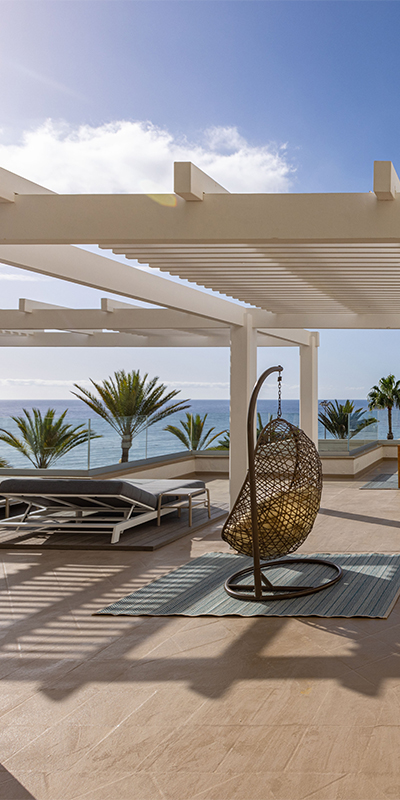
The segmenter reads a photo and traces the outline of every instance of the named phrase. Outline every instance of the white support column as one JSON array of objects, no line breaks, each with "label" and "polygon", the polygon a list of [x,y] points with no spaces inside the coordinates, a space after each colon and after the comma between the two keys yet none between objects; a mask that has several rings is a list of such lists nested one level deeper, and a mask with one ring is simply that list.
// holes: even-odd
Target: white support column
[{"label": "white support column", "polygon": [[310,345],[300,345],[300,426],[313,442],[318,446],[318,356],[319,336],[318,332],[313,332],[310,338]]},{"label": "white support column", "polygon": [[245,313],[244,326],[231,328],[230,396],[230,451],[229,455],[230,475],[230,505],[232,506],[240,490],[247,471],[247,413],[249,400],[257,377],[257,329],[253,328],[253,321],[251,313]]}]

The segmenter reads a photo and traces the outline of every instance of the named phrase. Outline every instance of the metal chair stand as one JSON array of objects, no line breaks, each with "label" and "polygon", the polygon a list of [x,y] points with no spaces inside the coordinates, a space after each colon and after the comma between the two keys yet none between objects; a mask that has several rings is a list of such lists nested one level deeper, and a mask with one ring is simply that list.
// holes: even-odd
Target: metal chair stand
[{"label": "metal chair stand", "polygon": [[[326,559],[303,557],[305,558],[286,558],[260,563],[259,567],[254,566],[238,571],[228,578],[225,583],[225,589],[228,594],[237,599],[256,602],[289,599],[315,593],[334,585],[343,576],[341,567]],[[283,585],[272,584],[264,574],[266,570],[281,567],[293,568],[297,565],[301,566],[306,563],[322,565],[333,569],[335,575],[329,580],[316,586],[292,585],[287,584]],[[254,574],[254,581],[251,585],[239,583],[240,579],[249,574]]]},{"label": "metal chair stand", "polygon": [[[314,444],[300,429],[281,418],[281,366],[274,366],[262,373],[253,391],[249,405],[247,427],[249,469],[244,484],[223,528],[221,537],[239,553],[253,557],[253,565],[237,572],[225,581],[225,590],[231,596],[241,600],[258,602],[293,598],[316,593],[332,586],[340,580],[342,573],[341,567],[327,559],[310,557],[281,558],[297,550],[310,533],[319,509],[322,487],[322,470],[320,458]],[[272,372],[279,372],[278,383],[278,411],[277,418],[269,422],[262,430],[254,447],[255,418],[257,398],[262,385]],[[298,571],[307,564],[325,567],[321,578],[313,571],[316,585],[293,584],[290,579],[283,585],[271,582],[265,573],[277,568]],[[252,583],[241,582],[245,577],[252,574],[254,578]]]}]

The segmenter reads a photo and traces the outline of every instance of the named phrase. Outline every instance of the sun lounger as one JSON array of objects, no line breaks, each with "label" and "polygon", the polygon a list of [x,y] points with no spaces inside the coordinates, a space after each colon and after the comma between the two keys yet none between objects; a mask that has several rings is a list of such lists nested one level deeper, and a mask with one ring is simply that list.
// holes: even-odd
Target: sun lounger
[{"label": "sun lounger", "polygon": [[182,508],[188,508],[190,527],[192,523],[192,505],[206,505],[210,516],[210,500],[209,491],[202,480],[192,480],[112,479],[108,480],[41,478],[7,478],[0,482],[0,494],[6,501],[27,503],[27,507],[24,513],[0,522],[0,527],[39,532],[52,530],[73,531],[111,531],[111,543],[117,543],[122,532],[153,519],[160,525],[161,517],[178,509],[179,516]]}]

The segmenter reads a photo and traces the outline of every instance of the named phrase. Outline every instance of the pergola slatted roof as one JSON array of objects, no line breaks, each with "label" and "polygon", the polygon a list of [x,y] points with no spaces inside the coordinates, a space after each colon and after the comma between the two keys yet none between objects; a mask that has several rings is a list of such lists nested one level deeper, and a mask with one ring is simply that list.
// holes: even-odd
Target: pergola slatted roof
[{"label": "pergola slatted roof", "polygon": [[347,313],[378,313],[398,310],[400,301],[400,243],[380,243],[360,244],[350,243],[287,244],[267,244],[251,246],[244,243],[232,244],[158,244],[132,246],[132,244],[111,244],[107,246],[116,254],[123,254],[128,258],[233,298],[275,313],[293,313],[298,311],[300,302],[302,312]]}]

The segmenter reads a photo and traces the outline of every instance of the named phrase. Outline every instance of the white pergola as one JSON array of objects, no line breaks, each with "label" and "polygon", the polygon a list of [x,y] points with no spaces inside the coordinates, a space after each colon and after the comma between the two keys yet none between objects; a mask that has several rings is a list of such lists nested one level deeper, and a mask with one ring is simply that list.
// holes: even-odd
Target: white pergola
[{"label": "white pergola", "polygon": [[[175,163],[174,193],[158,195],[59,195],[4,170],[0,170],[0,262],[158,305],[150,310],[103,299],[101,309],[68,309],[22,301],[18,310],[0,310],[0,346],[231,346],[231,492],[235,497],[246,469],[245,419],[249,396],[256,378],[257,345],[299,346],[300,353],[300,424],[315,442],[317,438],[318,389],[317,384],[318,334],[303,328],[400,328],[400,183],[391,162],[374,162],[374,192],[351,194],[230,194],[191,163]],[[77,248],[79,244],[92,244],[221,293],[225,298],[211,295],[126,264]],[[245,307],[225,297],[254,306]]]}]

